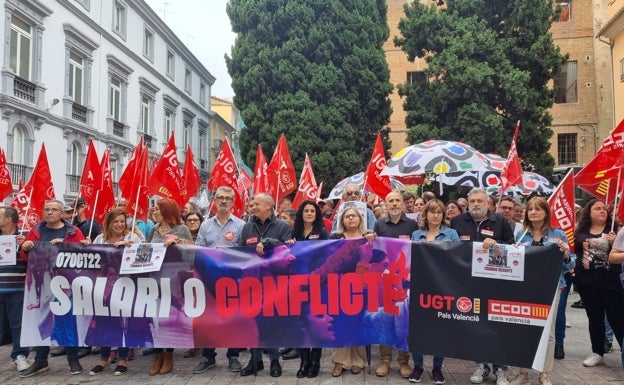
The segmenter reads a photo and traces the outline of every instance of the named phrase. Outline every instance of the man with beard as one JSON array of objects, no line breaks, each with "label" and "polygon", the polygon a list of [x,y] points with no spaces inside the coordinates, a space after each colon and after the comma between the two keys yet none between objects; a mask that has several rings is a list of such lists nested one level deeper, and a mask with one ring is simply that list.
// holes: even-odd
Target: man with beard
[{"label": "man with beard", "polygon": [[[412,233],[418,229],[418,224],[413,220],[407,217],[404,212],[404,202],[402,194],[397,191],[392,191],[385,197],[386,207],[388,212],[387,216],[376,221],[374,229],[377,236],[393,238],[407,239],[411,239]],[[381,361],[375,372],[377,376],[384,377],[388,374],[392,357],[393,350],[391,346],[380,344],[379,346]],[[408,351],[397,350],[397,358],[400,368],[400,373],[403,378],[409,378],[412,369],[408,363],[410,355]]]},{"label": "man with beard", "polygon": [[[467,241],[482,242],[485,250],[489,249],[495,246],[498,242],[508,244],[514,243],[514,235],[511,226],[502,215],[488,210],[488,196],[484,189],[474,188],[468,193],[468,211],[454,218],[451,223],[451,228],[457,231],[461,241]],[[470,378],[470,382],[474,384],[479,384],[489,377],[491,370],[487,363],[478,363],[478,367]],[[507,374],[507,366],[497,364],[493,364],[493,369],[497,379],[496,385],[508,385]]]}]

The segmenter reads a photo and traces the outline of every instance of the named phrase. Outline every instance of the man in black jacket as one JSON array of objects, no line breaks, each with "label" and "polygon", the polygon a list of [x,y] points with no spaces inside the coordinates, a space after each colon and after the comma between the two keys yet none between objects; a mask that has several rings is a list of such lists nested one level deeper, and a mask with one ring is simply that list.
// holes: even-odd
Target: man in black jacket
[{"label": "man in black jacket", "polygon": [[[473,188],[468,194],[468,212],[454,218],[451,223],[451,227],[456,230],[461,241],[469,241],[482,242],[484,250],[492,247],[497,243],[513,244],[514,240],[514,235],[511,227],[502,215],[488,210],[488,195],[483,189],[477,188]],[[487,363],[478,363],[478,367],[470,378],[470,383],[479,384],[489,377],[491,370]],[[497,379],[497,385],[508,385],[506,365],[493,364],[493,369]]]},{"label": "man in black jacket", "polygon": [[[239,246],[255,246],[256,253],[261,257],[265,256],[265,251],[272,247],[283,243],[292,238],[290,226],[284,221],[276,217],[274,213],[275,201],[269,194],[264,193],[260,193],[254,196],[254,203],[256,210],[254,214],[242,228]],[[248,364],[240,372],[241,376],[255,375],[258,371],[264,368],[262,360],[262,349],[252,349],[252,356]],[[279,360],[279,352],[277,348],[268,348],[268,353],[271,361],[270,368],[270,375],[273,377],[278,377],[282,375],[282,370]]]}]

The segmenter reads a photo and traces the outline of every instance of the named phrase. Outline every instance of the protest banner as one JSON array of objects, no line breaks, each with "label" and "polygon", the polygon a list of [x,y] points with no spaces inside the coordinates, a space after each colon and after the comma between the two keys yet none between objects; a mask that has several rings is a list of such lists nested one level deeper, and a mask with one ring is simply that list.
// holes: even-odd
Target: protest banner
[{"label": "protest banner", "polygon": [[[510,280],[503,275],[483,277],[472,275],[473,243],[416,243],[406,240],[378,237],[371,244],[362,239],[298,242],[291,246],[280,245],[268,250],[261,259],[252,248],[207,248],[192,246],[168,246],[161,270],[129,275],[118,275],[125,249],[104,245],[63,244],[55,246],[40,242],[30,251],[23,314],[22,341],[24,345],[199,347],[222,347],[235,346],[258,347],[292,346],[303,347],[341,347],[382,343],[408,351],[408,339],[412,350],[461,358],[508,363],[520,366],[532,366],[543,330],[548,334],[548,316],[561,265],[556,250],[543,247],[526,247],[523,281]],[[511,339],[518,346],[514,349],[505,349]],[[508,254],[507,263],[513,264],[513,254]]]}]

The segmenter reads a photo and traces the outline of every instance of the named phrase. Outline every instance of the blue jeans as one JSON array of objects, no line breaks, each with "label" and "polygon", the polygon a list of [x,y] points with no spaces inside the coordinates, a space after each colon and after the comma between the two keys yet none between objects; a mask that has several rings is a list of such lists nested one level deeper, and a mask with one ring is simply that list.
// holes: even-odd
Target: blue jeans
[{"label": "blue jeans", "polygon": [[565,337],[566,329],[566,311],[567,301],[569,294],[572,282],[572,278],[569,272],[564,274],[564,279],[566,283],[566,287],[560,291],[560,298],[557,310],[557,315],[555,323],[555,344],[563,345]]},{"label": "blue jeans", "polygon": [[613,342],[613,331],[610,324],[609,323],[606,314],[605,315],[604,321],[605,325],[605,340],[609,342]]},{"label": "blue jeans", "polygon": [[[494,374],[497,370],[498,369],[502,369],[500,370],[507,371],[509,366],[498,364],[493,363],[492,366]],[[475,362],[478,364],[482,364],[486,366],[490,366],[489,365],[488,363],[480,362]]]},{"label": "blue jeans", "polygon": [[[127,360],[129,348],[127,347],[118,347],[117,350],[117,358],[123,360]],[[100,354],[100,359],[104,361],[104,360],[108,360],[110,357],[111,347],[101,347]]]},{"label": "blue jeans", "polygon": [[[205,348],[203,349],[202,350],[202,357],[207,358],[215,358],[217,354],[215,348]],[[233,357],[239,357],[239,353],[240,349],[238,348],[228,348],[226,352],[226,357],[229,359]]]},{"label": "blue jeans", "polygon": [[[11,330],[13,342],[13,347],[10,356],[12,360],[16,359],[18,355],[22,355],[26,357],[29,355],[29,347],[21,347],[20,342],[22,315],[24,292],[20,292],[0,294],[0,314],[6,313],[9,322],[8,326]],[[3,326],[0,322],[0,336],[4,334]]]},{"label": "blue jeans", "polygon": [[[411,352],[413,358],[414,366],[421,367],[422,369],[423,365],[423,354],[415,352]],[[443,363],[444,357],[433,356],[433,367],[436,368],[441,368]]]}]

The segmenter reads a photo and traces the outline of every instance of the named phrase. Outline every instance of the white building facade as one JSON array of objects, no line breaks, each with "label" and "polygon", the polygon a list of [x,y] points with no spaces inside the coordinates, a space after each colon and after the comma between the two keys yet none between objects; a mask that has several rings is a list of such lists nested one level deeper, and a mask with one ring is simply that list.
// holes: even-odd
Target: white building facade
[{"label": "white building facade", "polygon": [[185,160],[187,144],[191,146],[202,180],[206,181],[213,165],[209,155],[215,138],[211,138],[211,87],[216,80],[210,73],[143,0],[4,0],[2,23],[5,39],[1,74],[0,107],[0,147],[5,150],[15,189],[19,179],[28,180],[43,143],[46,147],[57,198],[68,200],[76,197],[89,141],[93,139],[100,158],[106,148],[110,148],[114,183],[118,180],[136,144],[142,138],[150,149],[150,159],[161,155],[170,135],[174,131],[180,168]]}]

